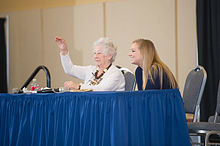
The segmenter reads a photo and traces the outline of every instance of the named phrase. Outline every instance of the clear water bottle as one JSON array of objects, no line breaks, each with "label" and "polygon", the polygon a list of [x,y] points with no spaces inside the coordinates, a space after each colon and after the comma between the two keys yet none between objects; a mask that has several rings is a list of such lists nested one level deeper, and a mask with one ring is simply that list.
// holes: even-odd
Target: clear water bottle
[{"label": "clear water bottle", "polygon": [[31,91],[37,91],[39,88],[39,84],[38,84],[36,79],[33,79],[32,83],[31,84]]}]

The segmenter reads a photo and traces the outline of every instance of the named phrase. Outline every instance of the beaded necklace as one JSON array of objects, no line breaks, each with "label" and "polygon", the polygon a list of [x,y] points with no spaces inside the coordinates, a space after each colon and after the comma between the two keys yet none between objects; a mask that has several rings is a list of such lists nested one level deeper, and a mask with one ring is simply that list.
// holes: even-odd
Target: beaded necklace
[{"label": "beaded necklace", "polygon": [[105,69],[104,69],[102,73],[98,76],[98,74],[99,70],[96,70],[95,74],[93,74],[95,78],[92,80],[90,80],[90,84],[88,85],[98,85],[101,81],[103,79],[102,76],[103,76],[106,71],[107,73],[107,71],[111,66],[113,64],[111,64]]}]

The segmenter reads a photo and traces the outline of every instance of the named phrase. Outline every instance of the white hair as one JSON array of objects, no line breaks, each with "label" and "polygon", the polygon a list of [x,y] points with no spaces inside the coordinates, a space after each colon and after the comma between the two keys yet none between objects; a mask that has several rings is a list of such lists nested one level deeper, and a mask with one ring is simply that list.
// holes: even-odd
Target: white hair
[{"label": "white hair", "polygon": [[94,50],[96,46],[103,46],[104,51],[103,53],[107,56],[111,55],[112,57],[110,61],[111,63],[115,61],[115,58],[117,54],[117,47],[114,45],[112,40],[108,38],[102,38],[98,39],[98,40],[94,42],[93,47]]}]

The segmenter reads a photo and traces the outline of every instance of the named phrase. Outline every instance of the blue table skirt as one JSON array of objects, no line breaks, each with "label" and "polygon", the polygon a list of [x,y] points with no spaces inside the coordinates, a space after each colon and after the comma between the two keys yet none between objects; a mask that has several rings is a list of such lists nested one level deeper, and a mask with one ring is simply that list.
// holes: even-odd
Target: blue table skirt
[{"label": "blue table skirt", "polygon": [[79,146],[182,146],[186,146],[190,144],[183,103],[179,90],[175,89],[169,90],[157,90],[147,91],[125,92],[75,92],[40,94],[0,94],[0,145],[3,146],[53,146],[64,146],[68,145]]}]

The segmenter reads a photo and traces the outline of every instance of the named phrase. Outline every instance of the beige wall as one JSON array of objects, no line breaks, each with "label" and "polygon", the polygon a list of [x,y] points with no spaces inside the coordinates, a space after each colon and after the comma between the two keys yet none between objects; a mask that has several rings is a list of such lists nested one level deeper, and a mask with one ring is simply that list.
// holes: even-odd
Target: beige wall
[{"label": "beige wall", "polygon": [[[104,36],[111,37],[118,47],[118,53],[115,64],[128,68],[134,72],[135,66],[130,64],[128,54],[130,46],[132,40],[139,38],[144,38],[153,40],[161,58],[170,68],[176,77],[182,91],[187,73],[196,65],[196,34],[195,1],[189,0],[122,0],[114,2],[101,2],[97,3],[80,5],[78,0],[79,5],[64,7],[50,8],[46,8],[31,10],[26,10],[0,13],[0,16],[9,16],[10,28],[10,81],[9,90],[15,87],[20,87],[38,65],[42,64],[48,67],[51,73],[52,79],[52,87],[62,87],[65,80],[73,80],[78,81],[64,74],[60,61],[59,55],[59,51],[54,41],[54,37],[58,35],[66,39],[69,47],[72,60],[75,64],[86,65],[93,64],[92,51],[92,43],[100,37]],[[42,72],[37,79],[45,86],[44,76]]]},{"label": "beige wall", "polygon": [[177,62],[178,73],[179,83],[182,90],[184,87],[185,80],[187,75],[197,64],[197,45],[196,26],[196,1],[194,0],[178,0],[177,5],[177,32],[177,48],[178,64]]},{"label": "beige wall", "polygon": [[0,12],[14,11],[17,10],[28,10],[32,9],[47,8],[59,7],[70,6],[76,5],[89,4],[105,2],[110,1],[118,1],[116,0],[18,0],[0,0]]},{"label": "beige wall", "polygon": [[[141,38],[149,39],[153,41],[158,51],[160,56],[165,63],[169,66],[174,74],[176,74],[176,57],[175,50],[176,52],[175,45],[175,4],[173,0],[147,0],[149,1],[143,0],[123,0],[118,2],[110,2],[106,4],[106,28],[107,36],[114,39],[117,43],[119,48],[118,53],[118,57],[116,61],[119,64],[129,68],[133,71],[136,66],[130,64],[129,59],[127,55],[130,49],[131,42],[136,39]],[[172,57],[168,57],[168,55]]]},{"label": "beige wall", "polygon": [[[9,75],[9,90],[13,87],[21,87],[30,75],[38,65],[42,64],[42,60],[41,53],[42,55],[41,32],[41,25],[40,11],[38,10],[29,10],[27,15],[27,11],[22,11],[18,13],[16,12],[12,12],[8,13],[10,21],[9,24],[9,32],[10,30],[9,39],[10,43],[9,56],[9,63],[10,61],[9,70],[10,70]],[[41,76],[40,73],[39,76]]]}]

